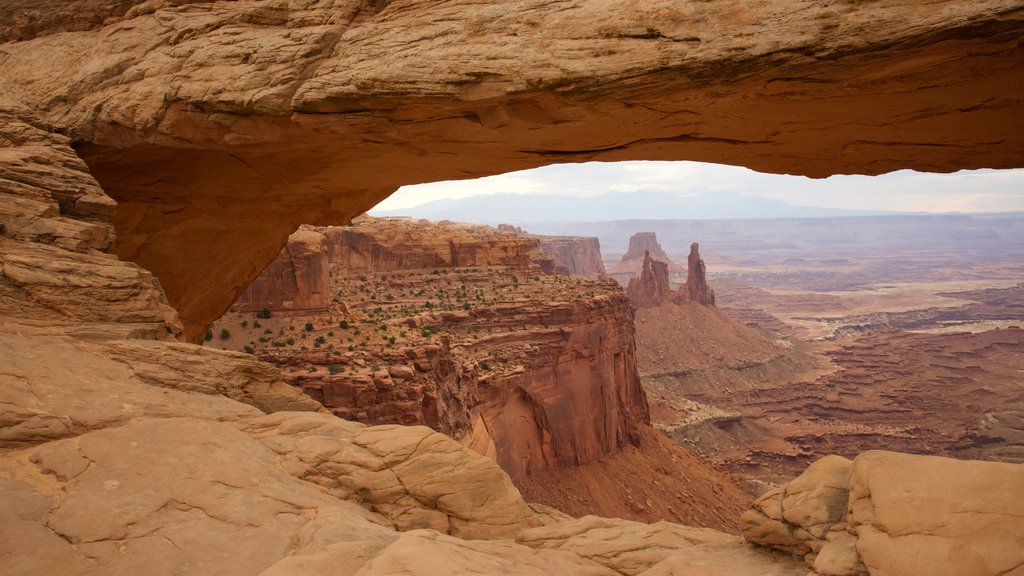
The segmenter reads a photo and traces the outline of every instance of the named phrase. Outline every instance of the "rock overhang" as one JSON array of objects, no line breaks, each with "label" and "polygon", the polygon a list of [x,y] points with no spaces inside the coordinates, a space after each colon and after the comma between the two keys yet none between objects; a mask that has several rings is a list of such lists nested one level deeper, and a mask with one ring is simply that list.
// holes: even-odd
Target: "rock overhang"
[{"label": "rock overhang", "polygon": [[154,271],[194,340],[272,258],[299,223],[343,224],[405,184],[475,177],[560,162],[687,159],[742,165],[758,170],[821,177],[839,173],[876,174],[902,168],[933,171],[1024,166],[1024,120],[1018,88],[1024,79],[1024,2],[1004,0],[915,4],[790,2],[755,6],[740,2],[512,3],[356,2],[337,8],[312,4],[299,7],[257,0],[232,2],[118,4],[110,14],[71,27],[45,22],[4,33],[2,70],[8,99],[33,109],[45,122],[70,135],[101,186],[121,204],[115,218],[119,255]]}]

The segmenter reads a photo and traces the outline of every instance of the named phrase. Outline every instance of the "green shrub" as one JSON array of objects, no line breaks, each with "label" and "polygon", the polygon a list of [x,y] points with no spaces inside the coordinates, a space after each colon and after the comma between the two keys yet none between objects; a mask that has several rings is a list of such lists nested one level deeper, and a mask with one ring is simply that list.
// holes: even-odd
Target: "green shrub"
[{"label": "green shrub", "polygon": [[262,319],[267,319],[271,318],[271,311],[267,308],[263,308],[263,309],[259,311],[256,313],[256,317]]},{"label": "green shrub", "polygon": [[205,336],[205,341],[211,341],[213,338],[213,333],[212,329],[208,328],[206,331]]},{"label": "green shrub", "polygon": [[243,351],[249,354],[254,354],[255,351],[253,347],[248,345],[243,346]]},{"label": "green shrub", "polygon": [[328,367],[329,373],[333,375],[338,374],[344,372],[345,368],[344,366],[337,364],[332,364]]},{"label": "green shrub", "polygon": [[231,338],[231,335],[229,331],[225,328],[220,331],[220,332],[219,336],[221,340],[227,340]]},{"label": "green shrub", "polygon": [[306,332],[311,332],[314,330],[314,326],[311,322],[306,322],[304,327]]}]

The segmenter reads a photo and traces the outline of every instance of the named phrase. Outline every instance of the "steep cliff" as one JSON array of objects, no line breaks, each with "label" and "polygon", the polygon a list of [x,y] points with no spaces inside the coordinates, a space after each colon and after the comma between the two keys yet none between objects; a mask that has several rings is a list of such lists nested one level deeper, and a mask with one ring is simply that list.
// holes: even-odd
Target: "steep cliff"
[{"label": "steep cliff", "polygon": [[540,236],[540,248],[553,258],[556,265],[561,266],[568,275],[592,279],[596,279],[605,274],[605,269],[601,254],[599,239],[594,237],[558,237]]},{"label": "steep cliff", "polygon": [[325,311],[330,303],[330,294],[327,240],[324,234],[310,228],[301,228],[289,236],[289,240],[277,258],[242,293],[237,301],[233,304],[232,309],[241,312],[253,312],[265,309],[277,311]]},{"label": "steep cliff", "polygon": [[744,165],[757,170],[822,177],[835,173],[882,173],[904,168],[938,171],[1019,166],[1024,144],[1020,94],[1024,57],[1017,48],[1024,26],[1020,0],[824,4],[798,1],[753,6],[739,1],[607,4],[576,1],[564,5],[530,0],[513,10],[468,2],[315,2],[123,0],[80,4],[5,2],[0,35],[4,42],[0,79],[5,101],[36,111],[45,121],[70,137],[95,178],[119,203],[117,253],[156,274],[194,342],[273,259],[297,225],[347,222],[404,184],[475,177],[561,162],[639,159],[684,159]]},{"label": "steep cliff", "polygon": [[688,259],[687,279],[684,285],[680,288],[679,293],[683,301],[713,306],[715,302],[714,292],[707,283],[705,264],[699,253],[699,244],[695,242],[691,244]]},{"label": "steep cliff", "polygon": [[446,221],[438,222],[418,221],[396,218],[376,219],[363,216],[348,226],[326,228],[323,233],[329,238],[329,259],[332,267],[354,272],[365,271],[397,271],[464,267],[497,266],[525,269],[530,268],[551,267],[550,261],[540,249],[538,240],[508,231],[502,231],[490,227],[461,224]]},{"label": "steep cliff", "polygon": [[[532,247],[531,239],[483,226],[395,219],[361,219],[348,228],[318,228],[328,239],[327,252],[344,255],[331,277],[333,303],[329,311],[258,318],[250,314],[228,314],[214,325],[214,335],[226,329],[231,338],[213,340],[212,346],[252,351],[260,358],[282,367],[284,378],[341,417],[367,423],[425,424],[495,459],[529,497],[550,505],[571,506],[582,513],[616,514],[643,520],[671,519],[694,521],[727,528],[734,525],[744,496],[727,477],[694,461],[686,452],[659,439],[650,427],[647,403],[637,375],[631,303],[616,283],[541,274],[537,263],[508,258],[507,246]],[[629,504],[596,488],[639,467],[652,474],[631,480]],[[451,266],[444,248],[454,241],[477,248],[476,266]],[[703,504],[678,499],[681,492],[703,494]],[[390,257],[387,247],[401,244],[403,258]]]},{"label": "steep cliff", "polygon": [[[1021,3],[1001,0],[923,3],[646,3],[630,4],[527,2],[511,11],[492,4],[412,2],[119,1],[35,2],[0,2],[0,107],[14,115],[0,123],[3,170],[2,332],[0,559],[4,574],[132,574],[149,571],[276,575],[356,572],[363,574],[680,572],[706,566],[730,574],[805,574],[806,568],[751,548],[714,531],[589,518],[573,521],[528,507],[497,467],[425,428],[366,427],[317,413],[260,414],[298,399],[275,385],[274,370],[241,355],[158,341],[181,332],[195,341],[278,253],[300,222],[348,221],[404,183],[480,175],[562,161],[652,158],[720,161],[807,175],[1020,166],[1021,160]],[[933,573],[935,560],[954,570],[985,552],[980,574],[1005,574],[1018,564],[1019,543],[981,538],[980,545],[921,550],[897,558],[907,573]],[[883,464],[880,499],[850,499],[866,526],[896,536],[914,485]],[[980,498],[1008,493],[984,489],[985,470],[968,463],[939,473],[966,483],[926,493],[925,511],[961,493]],[[1010,513],[984,516],[985,535],[1017,535],[1016,492],[984,506]],[[933,542],[937,532],[978,520],[957,507],[912,531]],[[867,566],[871,546],[887,558],[905,547],[876,532],[857,543]],[[109,253],[111,218],[116,231],[118,259]],[[952,530],[949,543],[977,532]],[[860,486],[877,486],[868,472]]]},{"label": "steep cliff", "polygon": [[626,289],[627,294],[634,307],[641,308],[657,306],[669,300],[670,296],[669,281],[669,266],[666,262],[655,260],[647,252],[644,257],[640,275],[630,279]]},{"label": "steep cliff", "polygon": [[[285,377],[342,417],[376,423],[426,424],[461,440],[473,431],[473,441],[494,449],[496,458],[514,478],[545,468],[579,465],[618,451],[628,442],[637,442],[636,426],[648,423],[646,403],[636,375],[631,308],[617,285],[541,274],[541,263],[551,262],[537,247],[537,239],[480,226],[395,219],[362,219],[351,226],[300,230],[264,276],[245,294],[254,296],[280,286],[277,270],[313,272],[291,285],[317,286],[316,294],[331,294],[333,306],[308,311],[306,315],[263,318],[249,314],[232,315],[214,326],[213,334],[227,329],[231,337],[214,341],[225,347],[253,349],[258,356],[285,367]],[[272,295],[265,301],[244,301],[236,310],[297,310],[277,306],[290,292]],[[331,262],[331,278],[322,275],[323,267],[295,266],[297,255],[316,262]]]}]

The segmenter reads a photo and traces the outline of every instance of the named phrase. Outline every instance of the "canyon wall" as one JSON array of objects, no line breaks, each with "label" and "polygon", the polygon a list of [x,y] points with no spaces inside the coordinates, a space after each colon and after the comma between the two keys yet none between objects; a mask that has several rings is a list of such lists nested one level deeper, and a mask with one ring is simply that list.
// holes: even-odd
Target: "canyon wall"
[{"label": "canyon wall", "polygon": [[[543,268],[550,268],[551,257],[538,249],[538,239],[485,226],[392,219],[360,218],[347,227],[305,228],[296,233],[274,263],[244,296],[270,294],[266,300],[243,300],[234,307],[235,312],[288,310],[284,318],[241,315],[216,325],[215,334],[223,327],[233,335],[223,346],[251,349],[261,358],[283,367],[286,379],[342,417],[368,423],[424,424],[491,453],[514,479],[547,468],[577,466],[618,451],[627,443],[638,441],[637,426],[649,424],[646,402],[637,376],[631,310],[628,300],[614,284],[543,275]],[[295,316],[296,306],[280,307],[278,303],[298,300],[294,287],[315,286],[317,294],[330,295],[331,305]],[[298,255],[320,266],[296,266]],[[350,336],[361,330],[376,332],[372,338]],[[285,270],[291,284],[276,281]],[[325,276],[323,263],[329,263],[331,273]]]},{"label": "canyon wall", "polygon": [[561,266],[565,273],[569,275],[592,279],[596,279],[605,274],[605,269],[601,254],[599,238],[591,237],[560,237],[540,236],[540,248],[546,252],[554,261],[557,266]]},{"label": "canyon wall", "polygon": [[1024,151],[1021,38],[1024,25],[1020,0],[948,0],[935,4],[869,2],[831,5],[793,1],[753,6],[737,1],[614,5],[576,1],[563,5],[531,0],[510,11],[488,3],[378,2],[271,4],[263,0],[190,2],[125,0],[111,3],[89,2],[72,14],[57,2],[35,10],[23,2],[7,2],[1,26],[3,102],[29,110],[70,138],[92,174],[120,206],[113,220],[118,233],[117,254],[150,270],[159,280],[193,342],[274,258],[297,225],[347,223],[402,185],[481,176],[562,162],[684,159],[742,165],[761,171],[823,177],[837,173],[879,174],[907,167],[927,171],[1019,167]]},{"label": "canyon wall", "polygon": [[487,266],[505,266],[525,269],[532,266],[551,268],[550,260],[540,251],[538,239],[485,226],[468,226],[444,221],[437,223],[422,221],[422,225],[402,219],[377,219],[359,218],[351,226],[327,228],[324,232],[329,239],[329,259],[331,266],[351,272],[366,271],[397,271],[417,269]]},{"label": "canyon wall", "polygon": [[305,311],[326,310],[330,301],[328,239],[322,232],[307,228],[301,228],[290,236],[288,242],[279,255],[242,293],[231,309],[241,312],[253,312],[265,309],[277,311]]}]

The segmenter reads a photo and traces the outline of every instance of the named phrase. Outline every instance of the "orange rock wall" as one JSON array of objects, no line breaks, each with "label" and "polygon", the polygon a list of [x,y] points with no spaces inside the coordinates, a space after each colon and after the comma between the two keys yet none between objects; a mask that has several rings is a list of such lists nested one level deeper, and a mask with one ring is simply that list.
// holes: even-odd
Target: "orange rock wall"
[{"label": "orange rock wall", "polygon": [[260,311],[265,308],[274,311],[297,311],[326,310],[330,302],[330,294],[327,238],[320,232],[303,228],[291,235],[288,242],[274,261],[245,289],[232,307],[233,311],[246,312]]},{"label": "orange rock wall", "polygon": [[568,275],[594,279],[606,273],[601,254],[599,239],[594,237],[540,237],[540,248],[552,258],[557,266],[561,266]]}]

